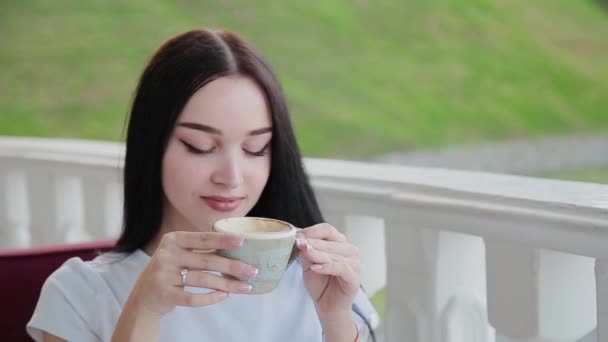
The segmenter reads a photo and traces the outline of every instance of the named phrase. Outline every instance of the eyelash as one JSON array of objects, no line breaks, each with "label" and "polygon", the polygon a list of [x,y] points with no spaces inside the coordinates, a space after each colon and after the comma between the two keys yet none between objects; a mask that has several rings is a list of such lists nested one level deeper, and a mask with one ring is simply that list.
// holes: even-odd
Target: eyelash
[{"label": "eyelash", "polygon": [[265,145],[260,151],[254,152],[244,151],[247,153],[253,156],[260,157],[264,156],[268,154],[269,144]]},{"label": "eyelash", "polygon": [[[212,153],[215,149],[215,147],[212,148],[208,150],[200,150],[189,144],[184,141],[180,140],[180,141],[187,149],[190,153],[198,155],[204,155]],[[268,150],[269,144],[266,144],[260,151],[252,152],[244,150],[247,154],[252,155],[250,156],[260,157],[264,156],[268,154]]]}]

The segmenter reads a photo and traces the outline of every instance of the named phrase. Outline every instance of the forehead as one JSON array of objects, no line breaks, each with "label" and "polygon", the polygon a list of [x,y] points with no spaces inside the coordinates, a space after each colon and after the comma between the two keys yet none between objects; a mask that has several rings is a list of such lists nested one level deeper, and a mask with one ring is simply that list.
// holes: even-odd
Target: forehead
[{"label": "forehead", "polygon": [[252,78],[241,76],[230,76],[217,79],[207,84],[192,95],[180,115],[178,121],[183,122],[187,121],[211,125],[222,130],[232,128],[237,129],[241,126],[247,129],[258,128],[271,125],[271,115],[263,91]]}]

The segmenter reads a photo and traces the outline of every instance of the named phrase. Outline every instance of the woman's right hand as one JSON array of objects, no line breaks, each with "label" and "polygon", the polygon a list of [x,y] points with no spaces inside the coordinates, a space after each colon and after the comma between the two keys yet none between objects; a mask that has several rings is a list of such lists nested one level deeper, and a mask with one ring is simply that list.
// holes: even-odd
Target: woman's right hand
[{"label": "woman's right hand", "polygon": [[[242,262],[219,256],[215,252],[219,249],[236,249],[242,245],[242,237],[216,232],[169,232],[164,235],[146,267],[139,277],[129,297],[129,302],[137,307],[137,311],[146,315],[161,317],[177,306],[197,307],[215,304],[226,298],[229,293],[246,293],[251,290],[251,286],[241,281],[202,271],[211,271],[220,272],[241,278],[251,278],[257,274],[257,270],[253,267]],[[185,291],[181,273],[183,269],[188,270],[185,286],[207,288],[215,290],[208,293],[192,293]]]}]

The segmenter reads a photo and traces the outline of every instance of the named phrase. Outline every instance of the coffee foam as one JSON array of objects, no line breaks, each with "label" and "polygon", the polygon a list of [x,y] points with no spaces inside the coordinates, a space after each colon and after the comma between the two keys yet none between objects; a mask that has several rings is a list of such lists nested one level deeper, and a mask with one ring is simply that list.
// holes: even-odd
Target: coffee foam
[{"label": "coffee foam", "polygon": [[216,223],[217,228],[226,232],[235,233],[237,234],[242,233],[248,234],[255,233],[276,233],[287,232],[291,230],[291,226],[284,222],[277,220],[261,218],[243,217],[239,217],[235,218],[229,218]]}]

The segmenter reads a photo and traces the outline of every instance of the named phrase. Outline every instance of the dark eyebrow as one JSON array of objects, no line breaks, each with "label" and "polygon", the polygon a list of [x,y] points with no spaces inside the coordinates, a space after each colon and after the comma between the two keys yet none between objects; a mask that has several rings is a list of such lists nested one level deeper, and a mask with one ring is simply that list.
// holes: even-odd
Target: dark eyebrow
[{"label": "dark eyebrow", "polygon": [[248,136],[255,136],[264,134],[273,132],[272,131],[272,127],[267,127],[259,129],[258,129],[248,132]]},{"label": "dark eyebrow", "polygon": [[[182,122],[177,124],[180,126],[205,132],[216,135],[224,135],[219,129],[206,125],[198,123],[188,122]],[[272,127],[267,127],[263,128],[257,129],[248,132],[247,136],[255,136],[264,134],[272,132]]]},{"label": "dark eyebrow", "polygon": [[180,126],[192,129],[198,130],[212,134],[218,135],[222,135],[222,133],[219,129],[209,126],[197,123],[189,122],[181,122],[177,124]]}]

